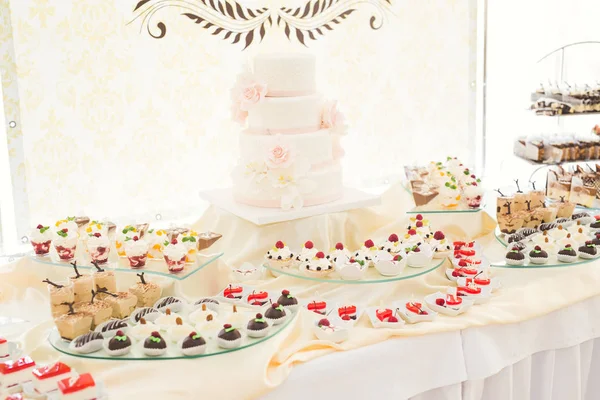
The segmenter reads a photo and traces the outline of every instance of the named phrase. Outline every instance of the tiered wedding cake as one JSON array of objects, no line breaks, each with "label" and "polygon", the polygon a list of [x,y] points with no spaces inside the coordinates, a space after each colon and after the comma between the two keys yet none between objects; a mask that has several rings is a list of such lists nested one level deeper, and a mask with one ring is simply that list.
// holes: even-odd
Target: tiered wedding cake
[{"label": "tiered wedding cake", "polygon": [[255,58],[252,72],[246,71],[240,75],[232,94],[234,119],[247,127],[240,135],[240,159],[233,176],[233,194],[237,202],[259,207],[291,209],[331,202],[340,198],[343,190],[340,160],[344,153],[340,145],[340,136],[345,132],[342,117],[337,110],[336,101],[325,101],[316,91],[316,72],[314,56],[306,54],[270,54],[259,55]]}]

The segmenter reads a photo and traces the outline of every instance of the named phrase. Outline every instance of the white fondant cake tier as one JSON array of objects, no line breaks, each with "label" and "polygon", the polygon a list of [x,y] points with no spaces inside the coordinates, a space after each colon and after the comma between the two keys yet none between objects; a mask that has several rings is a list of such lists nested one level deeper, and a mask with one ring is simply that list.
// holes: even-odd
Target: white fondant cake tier
[{"label": "white fondant cake tier", "polygon": [[[271,180],[267,179],[247,181],[245,183],[238,181],[234,178],[233,192],[235,200],[240,203],[257,207],[274,208],[290,208],[292,203],[295,207],[302,206],[311,206],[331,202],[337,200],[341,197],[343,192],[342,179],[342,169],[338,164],[330,167],[307,173],[303,180],[303,182],[296,187],[289,186],[281,187],[273,185]],[[296,198],[293,193],[297,190],[301,193],[298,193],[303,203],[295,203]]]},{"label": "white fondant cake tier", "polygon": [[272,148],[277,145],[282,145],[291,151],[293,157],[300,156],[304,158],[311,166],[314,169],[324,166],[329,165],[333,162],[332,141],[333,139],[328,130],[324,129],[313,132],[302,134],[270,135],[260,135],[243,132],[240,136],[240,154],[242,160],[251,160],[260,159],[260,155],[267,156]]},{"label": "white fondant cake tier", "polygon": [[310,54],[260,54],[255,57],[254,62],[254,74],[259,82],[263,82],[267,84],[267,96],[274,97],[286,97],[310,95],[315,93],[316,89],[316,78],[315,57]]},{"label": "white fondant cake tier", "polygon": [[289,133],[304,133],[317,131],[321,125],[321,114],[323,103],[322,95],[314,94],[316,95],[280,98],[274,97],[267,97],[253,107],[248,112],[248,132],[260,134]]}]

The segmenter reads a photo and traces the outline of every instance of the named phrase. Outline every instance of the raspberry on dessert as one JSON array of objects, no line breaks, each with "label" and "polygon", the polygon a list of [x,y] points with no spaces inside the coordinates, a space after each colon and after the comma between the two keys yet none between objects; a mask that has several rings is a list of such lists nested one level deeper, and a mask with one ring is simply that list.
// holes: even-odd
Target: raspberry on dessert
[{"label": "raspberry on dessert", "polygon": [[465,261],[467,260],[461,259],[458,264],[458,265],[462,267],[465,267],[469,264]]},{"label": "raspberry on dessert", "polygon": [[421,228],[419,227],[423,227],[423,222],[421,221],[417,221],[415,225],[417,226],[415,227]]},{"label": "raspberry on dessert", "polygon": [[92,235],[98,238],[102,236],[101,235],[99,232],[97,232]]},{"label": "raspberry on dessert", "polygon": [[282,295],[284,296],[288,296],[290,294],[289,290],[285,289],[283,290],[282,291]]},{"label": "raspberry on dessert", "polygon": [[364,246],[365,244],[365,247],[369,248],[374,247],[374,245],[373,241],[369,239],[370,240],[365,241]]},{"label": "raspberry on dessert", "polygon": [[461,275],[456,271],[452,271],[452,276],[454,277],[458,277]]},{"label": "raspberry on dessert", "polygon": [[408,232],[408,234],[412,236],[416,235],[416,233],[417,233],[415,229],[410,229]]},{"label": "raspberry on dessert", "polygon": [[435,303],[439,306],[444,306],[445,304],[445,300],[441,298],[437,298],[439,299],[436,299]]},{"label": "raspberry on dessert", "polygon": [[417,214],[416,219],[417,220],[421,221],[422,219],[423,221],[423,216],[421,214]]},{"label": "raspberry on dessert", "polygon": [[307,241],[306,243],[305,241],[304,247],[308,249],[312,249],[314,246],[313,242],[311,241]]},{"label": "raspberry on dessert", "polygon": [[391,234],[388,239],[389,242],[394,242],[394,243],[399,241],[399,239],[397,235],[398,234]]},{"label": "raspberry on dessert", "polygon": [[323,252],[322,251],[318,251],[320,252],[317,252],[315,256],[320,259],[324,258],[325,256]]},{"label": "raspberry on dessert", "polygon": [[134,241],[138,241],[139,239],[139,237],[137,236],[133,236],[132,240]]},{"label": "raspberry on dessert", "polygon": [[321,319],[318,323],[319,326],[330,326],[330,323],[328,319]]},{"label": "raspberry on dessert", "polygon": [[445,239],[445,236],[443,232],[441,231],[436,231],[434,234],[434,239],[439,241]]},{"label": "raspberry on dessert", "polygon": [[391,316],[388,318],[388,322],[395,323],[399,322],[398,321],[397,317],[396,317],[392,315],[393,316]]},{"label": "raspberry on dessert", "polygon": [[421,251],[419,247],[415,247],[413,250],[413,252],[417,253]]},{"label": "raspberry on dessert", "polygon": [[394,256],[393,261],[401,261],[402,257],[398,254]]},{"label": "raspberry on dessert", "polygon": [[279,249],[283,249],[285,246],[283,242],[281,241],[277,241],[275,245],[275,247]]},{"label": "raspberry on dessert", "polygon": [[67,228],[63,228],[61,231],[64,233],[68,233],[68,229]]},{"label": "raspberry on dessert", "polygon": [[343,250],[344,248],[343,244],[340,242],[338,242],[335,247],[337,251],[338,250]]},{"label": "raspberry on dessert", "polygon": [[43,227],[43,225],[39,224],[38,224],[36,228],[37,229],[42,229]]},{"label": "raspberry on dessert", "polygon": [[176,245],[178,242],[176,238],[174,238],[171,240],[171,244]]},{"label": "raspberry on dessert", "polygon": [[541,251],[541,247],[539,246],[535,246],[534,250],[535,249],[537,251]]}]

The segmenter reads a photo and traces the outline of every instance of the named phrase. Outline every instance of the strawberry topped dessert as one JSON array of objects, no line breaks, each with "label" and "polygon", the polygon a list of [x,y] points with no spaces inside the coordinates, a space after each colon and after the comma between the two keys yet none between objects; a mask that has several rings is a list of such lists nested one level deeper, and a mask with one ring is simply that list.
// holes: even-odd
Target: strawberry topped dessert
[{"label": "strawberry topped dessert", "polygon": [[379,249],[375,245],[371,239],[367,239],[364,243],[362,247],[353,255],[356,260],[360,260],[365,263],[367,267],[374,266],[373,261],[376,254]]},{"label": "strawberry topped dessert", "polygon": [[351,253],[348,249],[344,247],[343,243],[340,242],[336,243],[336,244],[334,249],[330,251],[330,252],[326,257],[334,266],[340,259],[340,261],[351,257]]},{"label": "strawberry topped dessert", "polygon": [[325,258],[325,254],[320,251],[315,254],[313,258],[306,262],[302,262],[299,267],[301,271],[302,271],[309,276],[320,278],[322,278],[328,275],[333,271],[333,267],[330,261]]},{"label": "strawberry topped dessert", "polygon": [[367,264],[364,260],[362,260],[351,257],[342,264],[337,264],[337,269],[342,279],[347,280],[359,280],[363,278],[367,269],[368,269]]},{"label": "strawberry topped dessert", "polygon": [[49,226],[43,226],[42,224],[38,224],[35,229],[33,229],[29,237],[35,253],[38,256],[46,256],[49,252],[52,239],[52,233]]},{"label": "strawberry topped dessert", "polygon": [[402,251],[402,245],[397,234],[393,233],[388,238],[380,247],[380,250],[385,251],[386,251],[393,254],[397,254]]},{"label": "strawberry topped dessert", "polygon": [[276,269],[280,269],[289,268],[294,258],[293,252],[281,241],[277,241],[274,247],[266,252],[265,259],[269,267]]},{"label": "strawberry topped dessert", "polygon": [[336,326],[328,319],[324,318],[316,322],[315,325],[314,332],[319,340],[327,340],[335,343],[339,343],[345,341],[348,337],[348,330],[345,328]]},{"label": "strawberry topped dessert", "polygon": [[319,252],[315,246],[314,245],[312,241],[306,241],[303,246],[303,247],[300,252],[301,253],[296,256],[296,261],[300,263],[305,263],[314,258],[317,253]]},{"label": "strawberry topped dessert", "polygon": [[396,310],[386,308],[384,309],[378,309],[375,311],[375,315],[378,320],[382,322],[391,323],[397,323],[400,321],[399,320],[396,316]]},{"label": "strawberry topped dessert", "polygon": [[175,273],[180,272],[184,269],[188,250],[186,246],[181,243],[178,238],[174,238],[169,241],[168,240],[164,241],[163,255],[168,268],[169,272]]}]

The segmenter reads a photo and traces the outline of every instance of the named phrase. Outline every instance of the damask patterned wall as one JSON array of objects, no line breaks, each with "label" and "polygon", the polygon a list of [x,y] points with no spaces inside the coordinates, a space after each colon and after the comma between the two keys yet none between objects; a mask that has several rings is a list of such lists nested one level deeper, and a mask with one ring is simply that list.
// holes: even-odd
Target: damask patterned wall
[{"label": "damask patterned wall", "polygon": [[[383,178],[401,173],[403,164],[452,154],[468,158],[473,68],[475,1],[410,0],[375,3],[353,1],[353,10],[315,41],[306,32],[304,47],[292,27],[289,40],[284,24],[276,25],[276,9],[306,7],[306,1],[256,1],[240,3],[245,8],[275,10],[261,43],[255,36],[245,51],[246,35],[236,44],[230,44],[236,37],[204,27],[175,6],[158,10],[149,27],[143,23],[143,12],[157,0],[137,7],[140,0],[3,0],[3,10],[10,6],[17,69],[9,70],[2,77],[17,82],[23,133],[28,195],[33,221],[46,220],[80,211],[98,217],[166,213],[171,209],[201,211],[198,189],[229,185],[229,175],[237,155],[238,126],[229,120],[229,90],[242,63],[247,62],[258,52],[283,51],[313,52],[318,58],[318,85],[327,96],[339,99],[351,131],[346,140],[345,179],[360,185],[382,182]],[[159,21],[167,28],[164,37],[155,40],[148,32],[160,35]]]}]

